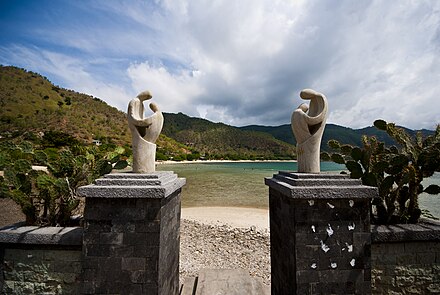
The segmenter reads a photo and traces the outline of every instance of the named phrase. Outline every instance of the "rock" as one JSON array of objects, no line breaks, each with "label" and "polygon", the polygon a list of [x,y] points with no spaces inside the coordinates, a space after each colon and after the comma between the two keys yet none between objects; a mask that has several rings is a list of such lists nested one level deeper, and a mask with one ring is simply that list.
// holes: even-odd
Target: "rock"
[{"label": "rock", "polygon": [[219,225],[215,226],[202,224],[192,221],[181,219],[181,226],[180,267],[180,277],[196,277],[199,273],[200,269],[207,268],[216,269],[214,268],[236,269],[240,268],[245,269],[254,277],[261,278],[266,285],[270,285],[270,252],[269,235],[267,231],[259,232],[255,226],[248,229],[233,228],[225,225]]}]

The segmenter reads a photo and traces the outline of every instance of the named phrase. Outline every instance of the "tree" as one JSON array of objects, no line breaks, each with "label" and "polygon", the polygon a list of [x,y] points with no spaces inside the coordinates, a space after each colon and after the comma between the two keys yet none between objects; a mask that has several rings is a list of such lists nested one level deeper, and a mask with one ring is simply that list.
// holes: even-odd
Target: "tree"
[{"label": "tree", "polygon": [[434,135],[424,138],[420,132],[416,134],[416,138],[412,138],[401,128],[396,127],[394,123],[388,123],[382,120],[376,120],[373,125],[378,129],[386,131],[400,146],[400,150],[397,146],[386,147],[384,143],[379,141],[374,137],[362,136],[362,147],[353,147],[349,145],[344,145],[334,140],[329,141],[329,147],[340,152],[329,155],[325,153],[321,154],[323,159],[330,159],[336,163],[345,164],[350,173],[351,178],[361,179],[364,185],[379,187],[379,198],[373,200],[372,205],[376,207],[377,215],[373,220],[380,224],[399,223],[416,223],[421,215],[421,211],[418,206],[418,197],[420,193],[425,192],[431,194],[440,194],[440,188],[437,184],[423,188],[422,179],[432,176],[436,172],[440,172],[440,125],[437,125]]}]

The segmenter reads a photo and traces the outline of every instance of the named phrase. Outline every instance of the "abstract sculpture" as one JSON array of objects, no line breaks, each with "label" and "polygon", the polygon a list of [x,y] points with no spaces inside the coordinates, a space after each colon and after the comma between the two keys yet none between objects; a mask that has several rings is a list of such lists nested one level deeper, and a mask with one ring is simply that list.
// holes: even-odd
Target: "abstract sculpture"
[{"label": "abstract sculpture", "polygon": [[163,116],[158,107],[155,103],[150,103],[149,107],[154,113],[150,116],[144,119],[144,108],[143,101],[153,98],[149,91],[145,91],[140,93],[137,97],[129,102],[127,115],[129,128],[131,132],[132,136],[133,162],[133,172],[138,173],[151,173],[155,172],[155,167],[156,141],[159,136],[163,126]]},{"label": "abstract sculpture", "polygon": [[320,173],[320,145],[326,122],[328,110],[328,105],[326,97],[322,94],[311,89],[303,89],[300,94],[301,99],[310,100],[310,105],[303,103],[293,112],[291,119],[291,124],[292,130],[297,142],[297,154],[298,172],[313,173]]}]

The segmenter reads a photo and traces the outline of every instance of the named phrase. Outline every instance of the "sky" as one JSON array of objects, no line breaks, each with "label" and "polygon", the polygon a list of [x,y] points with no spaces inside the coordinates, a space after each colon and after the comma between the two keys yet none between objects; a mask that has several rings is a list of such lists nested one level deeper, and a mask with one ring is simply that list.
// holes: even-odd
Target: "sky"
[{"label": "sky", "polygon": [[79,0],[20,0],[0,0],[0,64],[16,66],[40,73],[59,86],[98,97],[125,112],[129,101],[142,91],[151,90],[154,100],[163,112],[180,112],[193,116],[237,126],[256,124],[275,126],[290,123],[291,113],[303,102],[298,95],[302,89],[311,88],[324,94],[328,100],[330,112],[328,122],[353,128],[369,127],[378,118],[414,129],[434,129],[440,120],[440,0],[374,0],[364,1],[342,0],[223,0],[157,0],[153,1]]}]

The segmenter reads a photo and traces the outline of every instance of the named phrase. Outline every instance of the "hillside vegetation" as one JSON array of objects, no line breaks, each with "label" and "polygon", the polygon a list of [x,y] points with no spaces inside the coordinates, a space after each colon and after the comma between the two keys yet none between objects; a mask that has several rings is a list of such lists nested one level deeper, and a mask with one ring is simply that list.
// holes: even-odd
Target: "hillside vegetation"
[{"label": "hillside vegetation", "polygon": [[[0,66],[0,135],[4,138],[13,138],[26,133],[40,134],[52,131],[65,133],[85,144],[91,144],[94,139],[100,140],[104,143],[113,143],[119,145],[131,145],[131,137],[126,120],[126,114],[110,106],[100,99],[89,95],[83,94],[54,85],[46,78],[36,73],[10,66]],[[214,123],[201,119],[189,117],[183,114],[164,114],[165,119],[163,132],[158,140],[157,158],[161,160],[172,159],[179,160],[204,158],[209,159],[249,159],[265,158],[269,159],[294,157],[294,147],[286,143],[276,139],[272,135],[251,131],[243,131],[238,128],[219,123]]]},{"label": "hillside vegetation", "polygon": [[[355,146],[362,146],[362,136],[375,136],[379,141],[383,142],[388,146],[399,144],[392,138],[387,133],[372,126],[360,129],[353,129],[333,124],[327,124],[325,128],[321,144],[321,150],[325,151],[329,151],[328,140],[336,140],[339,142]],[[292,133],[290,123],[278,126],[268,126],[252,125],[241,127],[239,128],[243,130],[264,132],[270,134],[275,137],[275,138],[293,145],[296,145],[296,141]],[[435,131],[423,129],[421,131],[424,136],[432,135]],[[410,136],[415,137],[416,131],[402,127]]]},{"label": "hillside vegetation", "polygon": [[118,144],[126,144],[130,142],[130,137],[124,113],[108,105],[100,99],[84,94],[61,88],[52,84],[48,79],[38,74],[13,67],[7,67],[1,66],[0,71],[0,134],[27,131],[39,132],[49,131],[59,131],[69,134],[82,141],[91,143],[94,138],[104,140],[109,139]]},{"label": "hillside vegetation", "polygon": [[190,147],[199,152],[206,158],[213,158],[217,159],[221,158],[236,159],[292,159],[295,153],[295,147],[285,142],[275,139],[271,134],[254,131],[248,131],[221,123],[214,123],[204,119],[190,117],[181,113],[176,114],[165,114],[165,124],[162,132],[167,136]]},{"label": "hillside vegetation", "polygon": [[[94,139],[99,140],[104,143],[113,143],[119,145],[131,145],[131,136],[126,119],[126,114],[111,106],[98,98],[59,87],[53,84],[46,78],[36,73],[11,66],[0,66],[0,135],[4,138],[13,138],[29,132],[35,135],[56,131],[67,134],[85,144],[91,144]],[[176,155],[190,153],[189,148],[162,134],[157,142],[158,148],[158,155],[164,158]]]},{"label": "hillside vegetation", "polygon": [[[125,113],[109,105],[98,98],[54,85],[46,78],[36,73],[10,66],[0,66],[0,139],[16,138],[27,133],[33,134],[27,139],[44,134],[59,136],[61,133],[69,135],[84,144],[91,144],[95,138],[105,143],[112,143],[124,146],[131,146],[131,135],[128,129]],[[184,114],[164,113],[164,125],[162,133],[157,142],[157,159],[162,160],[172,159],[176,160],[213,159],[291,159],[295,157],[295,141],[289,124],[274,127],[253,125],[242,127],[235,127],[220,123],[214,123],[204,119],[190,117]],[[322,150],[328,150],[327,142],[332,139],[351,145],[360,145],[362,135],[373,135],[388,145],[395,143],[384,131],[371,127],[356,130],[327,123],[322,142]],[[430,135],[434,131],[422,130],[425,135]],[[405,129],[409,134],[414,135],[414,131]]]}]

